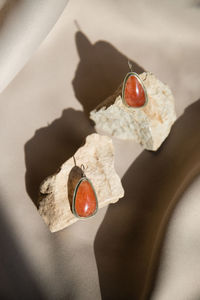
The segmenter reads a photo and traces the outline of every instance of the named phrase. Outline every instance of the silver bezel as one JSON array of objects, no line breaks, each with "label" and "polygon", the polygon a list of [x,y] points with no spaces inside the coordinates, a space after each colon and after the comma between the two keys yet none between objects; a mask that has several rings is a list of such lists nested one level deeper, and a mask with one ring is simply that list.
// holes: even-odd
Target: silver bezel
[{"label": "silver bezel", "polygon": [[[72,211],[75,216],[80,219],[87,219],[93,216],[97,213],[98,209],[98,202],[96,193],[93,185],[91,181],[85,176],[83,177],[82,177],[79,181],[76,186],[73,194],[72,207]],[[90,216],[86,217],[80,217],[77,213],[75,208],[76,196],[78,189],[82,181],[88,181],[91,185],[95,195],[96,203],[96,208],[94,212]]]},{"label": "silver bezel", "polygon": [[[148,101],[148,97],[146,89],[143,82],[137,73],[133,72],[128,72],[130,73],[127,73],[125,77],[123,82],[122,93],[122,100],[124,105],[129,108],[135,109],[139,109],[147,105]],[[138,80],[142,86],[143,89],[145,94],[145,102],[143,106],[137,107],[133,107],[128,105],[124,97],[126,83],[128,79],[131,76],[135,76]]]}]

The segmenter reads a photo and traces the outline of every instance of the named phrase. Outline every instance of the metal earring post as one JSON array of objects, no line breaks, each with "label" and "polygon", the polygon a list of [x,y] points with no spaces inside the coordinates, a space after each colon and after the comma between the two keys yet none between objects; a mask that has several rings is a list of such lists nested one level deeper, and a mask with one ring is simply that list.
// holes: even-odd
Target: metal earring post
[{"label": "metal earring post", "polygon": [[128,65],[131,72],[133,72],[133,68],[132,64],[128,59]]}]

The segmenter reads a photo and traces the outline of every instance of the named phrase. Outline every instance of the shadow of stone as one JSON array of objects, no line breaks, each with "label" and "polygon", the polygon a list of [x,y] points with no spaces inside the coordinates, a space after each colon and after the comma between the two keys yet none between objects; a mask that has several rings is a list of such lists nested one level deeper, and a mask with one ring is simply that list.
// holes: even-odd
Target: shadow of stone
[{"label": "shadow of stone", "polygon": [[[79,55],[80,59],[72,84],[75,92],[75,96],[82,105],[86,114],[90,114],[88,113],[108,97],[114,93],[123,80],[126,74],[129,70],[128,65],[128,58],[120,52],[114,47],[110,43],[103,41],[97,41],[96,43],[92,44],[83,32],[78,31],[75,37],[77,50]],[[144,69],[134,62],[130,60],[132,62],[133,68],[135,72],[140,73],[144,71]]]},{"label": "shadow of stone", "polygon": [[39,187],[42,181],[47,177],[55,173],[62,164],[73,155],[76,150],[83,144],[87,135],[93,133],[94,131],[84,113],[80,111],[76,111],[72,109],[68,109],[63,111],[61,118],[55,120],[48,126],[40,129],[36,131],[34,136],[25,144],[25,156],[26,172],[25,177],[26,189],[28,194],[36,206],[37,206]]},{"label": "shadow of stone", "polygon": [[9,300],[20,299],[28,299],[33,300],[37,299],[39,300],[46,299],[45,293],[41,290],[41,286],[38,287],[37,280],[34,276],[32,271],[25,259],[25,257],[20,250],[20,246],[18,244],[17,237],[14,236],[10,229],[6,218],[2,212],[2,208],[1,206],[0,215],[0,245],[1,243],[0,252],[0,299],[4,300],[9,299]]},{"label": "shadow of stone", "polygon": [[194,0],[191,4],[192,7],[199,9],[200,7],[200,1],[198,0]]},{"label": "shadow of stone", "polygon": [[103,221],[97,233],[95,240],[94,247],[99,276],[102,299],[114,299],[118,300],[123,299],[149,299],[153,288],[158,266],[162,244],[169,219],[182,194],[185,190],[191,181],[200,171],[200,100],[199,100],[187,108],[182,116],[176,121],[168,138],[157,152],[153,152],[143,151],[141,154],[134,162],[123,177],[122,182],[125,192],[125,197],[114,205],[110,205]]}]

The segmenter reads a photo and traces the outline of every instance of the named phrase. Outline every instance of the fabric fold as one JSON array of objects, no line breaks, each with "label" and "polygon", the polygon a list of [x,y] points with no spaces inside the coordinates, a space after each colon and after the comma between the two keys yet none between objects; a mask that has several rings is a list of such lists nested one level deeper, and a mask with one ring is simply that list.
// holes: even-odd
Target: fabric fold
[{"label": "fabric fold", "polygon": [[27,62],[40,44],[45,38],[57,21],[64,9],[68,1],[69,0],[62,0],[58,1],[50,0],[46,1],[38,0],[34,1],[20,0],[8,0],[1,3],[0,8],[0,91],[1,93]]}]

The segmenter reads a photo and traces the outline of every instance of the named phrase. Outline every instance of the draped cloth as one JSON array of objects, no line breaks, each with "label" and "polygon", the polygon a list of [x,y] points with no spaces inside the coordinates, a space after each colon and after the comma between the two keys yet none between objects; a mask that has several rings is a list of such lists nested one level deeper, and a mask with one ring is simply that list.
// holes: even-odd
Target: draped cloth
[{"label": "draped cloth", "polygon": [[[5,0],[0,2],[0,155],[1,162],[0,175],[0,294],[2,299],[120,299],[187,300],[200,299],[200,237],[200,180],[198,176],[200,168],[200,41],[199,37],[200,23],[199,2],[191,0],[177,1],[134,1],[96,0],[52,1]],[[59,232],[51,234],[38,213],[35,205],[40,183],[50,175],[82,145],[86,136],[95,131],[88,118],[88,112],[114,92],[128,71],[127,59],[132,60],[135,72],[150,71],[171,87],[176,103],[177,119],[167,139],[156,153],[147,151],[134,142],[114,140],[115,152],[115,167],[122,180],[126,195],[117,203],[100,210],[93,219],[78,222]]]}]

